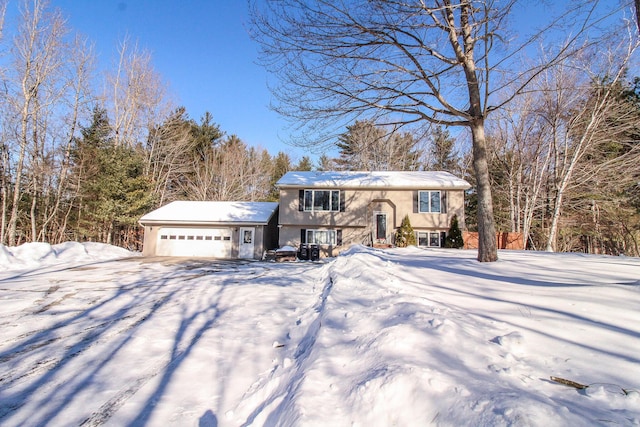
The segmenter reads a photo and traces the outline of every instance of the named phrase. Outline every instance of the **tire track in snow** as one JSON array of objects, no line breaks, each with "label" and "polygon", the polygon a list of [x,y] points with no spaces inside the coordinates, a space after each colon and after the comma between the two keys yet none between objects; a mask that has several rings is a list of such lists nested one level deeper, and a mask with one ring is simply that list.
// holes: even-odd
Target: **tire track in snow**
[{"label": "tire track in snow", "polygon": [[150,380],[154,378],[173,363],[171,360],[170,362],[157,364],[141,377],[137,378],[131,385],[121,390],[114,396],[102,405],[79,425],[88,427],[99,426],[105,423],[122,405]]},{"label": "tire track in snow", "polygon": [[[0,363],[6,362],[52,344],[58,341],[63,341],[82,334],[88,331],[93,331],[93,333],[86,335],[74,344],[64,347],[63,352],[65,353],[64,357],[56,358],[51,358],[37,361],[31,369],[22,373],[17,372],[18,370],[11,371],[4,375],[0,379],[0,385],[7,387],[17,382],[34,376],[64,363],[68,360],[77,356],[94,346],[108,341],[112,338],[130,330],[142,323],[145,319],[139,319],[132,324],[126,325],[122,328],[107,334],[102,335],[102,332],[125,320],[135,317],[135,315],[129,315],[116,319],[112,320],[88,327],[82,331],[60,336],[43,341],[35,343],[0,359]],[[82,344],[89,343],[97,336],[101,337],[88,345],[82,346]],[[0,421],[4,415],[0,412]],[[72,348],[80,346],[76,351]]]},{"label": "tire track in snow", "polygon": [[[157,309],[164,305],[172,294],[167,294],[156,300],[148,311],[115,318],[87,328],[80,332],[54,338],[42,342],[38,342],[5,356],[0,362],[5,362],[56,342],[90,331],[77,342],[64,348],[62,357],[45,359],[37,361],[31,368],[24,372],[19,372],[15,370],[4,375],[0,379],[0,384],[6,392],[8,387],[17,385],[16,383],[22,382],[40,374],[44,376],[55,373],[71,360],[79,356],[86,351],[96,346],[107,342],[115,337],[120,336],[144,323]],[[41,388],[37,384],[26,386],[26,391],[22,391],[14,398],[19,399],[16,403],[0,407],[0,421],[8,417],[27,403],[27,399],[33,388]],[[120,328],[107,333],[112,327],[128,319],[134,318],[139,314],[143,314],[132,323],[127,324]],[[46,382],[47,389],[56,388],[61,384]],[[70,326],[65,324],[59,328]]]}]

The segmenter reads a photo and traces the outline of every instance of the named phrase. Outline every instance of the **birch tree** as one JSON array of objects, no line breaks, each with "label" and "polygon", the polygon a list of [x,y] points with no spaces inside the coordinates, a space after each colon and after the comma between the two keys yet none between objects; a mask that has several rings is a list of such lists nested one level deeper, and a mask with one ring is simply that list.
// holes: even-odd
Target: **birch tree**
[{"label": "birch tree", "polygon": [[[616,132],[607,121],[615,115],[619,104],[615,98],[615,88],[620,82],[634,53],[639,45],[637,38],[628,32],[629,36],[612,45],[608,51],[597,50],[591,51],[548,72],[549,76],[547,93],[554,97],[548,101],[548,116],[552,124],[551,141],[553,153],[552,186],[552,210],[546,247],[546,251],[555,251],[559,225],[564,200],[570,188],[586,181],[594,174],[592,168],[580,168],[581,162],[598,145],[610,140]],[[606,164],[591,165],[600,168],[607,167]]]},{"label": "birch tree", "polygon": [[[58,78],[62,62],[62,40],[67,31],[61,16],[58,11],[48,12],[46,2],[38,0],[31,2],[24,2],[21,7],[19,28],[12,50],[12,90],[9,96],[10,107],[18,117],[14,135],[15,159],[11,200],[7,234],[8,245],[18,244],[17,231],[19,216],[25,212],[23,194],[31,194],[31,200],[28,216],[31,223],[31,238],[35,239],[37,235],[34,210],[39,187],[38,170],[42,165],[46,132],[45,126],[47,118],[44,110],[57,100],[57,95],[54,80]],[[29,179],[27,165],[31,168],[30,182],[25,179]]]},{"label": "birch tree", "polygon": [[536,213],[540,211],[547,182],[552,150],[547,136],[550,132],[551,128],[541,113],[544,98],[548,96],[554,97],[554,92],[547,92],[545,87],[538,87],[536,81],[529,91],[521,96],[496,115],[489,128],[492,144],[492,185],[496,192],[498,201],[505,201],[505,205],[498,207],[508,215],[509,231],[522,233],[525,244],[530,241],[530,235]]},{"label": "birch tree", "polygon": [[156,113],[163,103],[164,97],[164,87],[161,82],[161,78],[153,68],[151,54],[141,49],[126,36],[118,47],[117,62],[113,70],[109,75],[107,80],[108,86],[105,96],[108,101],[113,129],[115,133],[114,140],[116,146],[132,147],[146,141],[148,129],[158,122]]},{"label": "birch tree", "polygon": [[[0,132],[0,195],[1,199],[0,220],[0,243],[5,243],[7,220],[7,213],[10,181],[9,172],[9,165],[8,134],[6,125],[7,107],[6,97],[0,94],[0,113],[2,116]],[[5,51],[4,46],[4,26],[7,0],[2,0],[0,3],[0,54],[4,55]],[[5,68],[0,64],[0,80],[5,81]]]},{"label": "birch tree", "polygon": [[[53,243],[59,243],[65,240],[66,233],[69,217],[73,204],[68,202],[78,195],[79,188],[70,181],[71,155],[74,139],[78,131],[80,119],[89,116],[90,106],[95,98],[91,90],[90,84],[94,69],[94,62],[93,47],[87,40],[80,36],[76,36],[73,41],[67,48],[67,56],[68,60],[64,71],[66,75],[66,93],[62,103],[65,113],[60,117],[61,123],[60,138],[63,142],[58,154],[60,157],[55,175],[56,181],[55,186],[52,186],[53,200],[49,209],[45,210],[39,236],[39,240],[47,239]],[[48,231],[49,224],[55,224],[55,229]]]}]

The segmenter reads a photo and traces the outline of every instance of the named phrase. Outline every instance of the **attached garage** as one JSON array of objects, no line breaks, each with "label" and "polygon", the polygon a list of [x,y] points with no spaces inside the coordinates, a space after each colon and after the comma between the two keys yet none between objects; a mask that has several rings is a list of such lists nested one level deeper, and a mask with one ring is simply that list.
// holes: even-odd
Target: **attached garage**
[{"label": "attached garage", "polygon": [[240,258],[249,259],[260,259],[265,251],[276,248],[278,240],[277,216],[278,204],[274,202],[247,202],[175,201],[143,216],[139,222],[144,228],[143,256],[204,257],[230,259]]}]

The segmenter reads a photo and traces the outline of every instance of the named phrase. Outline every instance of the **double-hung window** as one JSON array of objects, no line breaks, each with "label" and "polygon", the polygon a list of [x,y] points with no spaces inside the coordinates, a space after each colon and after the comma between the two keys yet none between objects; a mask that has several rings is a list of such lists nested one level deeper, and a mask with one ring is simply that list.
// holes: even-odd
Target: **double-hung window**
[{"label": "double-hung window", "polygon": [[340,211],[340,190],[304,190],[304,196],[303,200],[304,204],[304,211]]},{"label": "double-hung window", "polygon": [[440,247],[441,232],[423,232],[421,231],[417,233],[418,241],[418,246],[427,247]]},{"label": "double-hung window", "polygon": [[330,229],[301,229],[301,235],[300,242],[304,244],[329,245],[338,246],[342,246],[342,229],[336,229],[332,230]]},{"label": "double-hung window", "polygon": [[440,191],[418,191],[418,199],[419,213],[439,213],[443,212],[442,200]]},{"label": "double-hung window", "polygon": [[337,240],[336,237],[336,230],[306,230],[306,242],[311,244],[315,244],[336,245]]}]

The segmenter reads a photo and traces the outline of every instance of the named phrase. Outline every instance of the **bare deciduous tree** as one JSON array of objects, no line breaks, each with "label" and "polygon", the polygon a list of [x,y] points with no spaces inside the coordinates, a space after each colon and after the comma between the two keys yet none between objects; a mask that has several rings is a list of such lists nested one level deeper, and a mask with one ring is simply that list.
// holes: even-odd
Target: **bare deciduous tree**
[{"label": "bare deciduous tree", "polygon": [[[21,214],[21,201],[27,182],[32,186],[28,189],[31,196],[30,210],[31,230],[31,238],[35,240],[37,233],[36,228],[35,205],[40,183],[39,178],[44,157],[47,116],[45,109],[52,106],[59,95],[56,79],[58,79],[63,57],[61,53],[62,39],[66,32],[63,18],[57,11],[49,12],[45,1],[37,0],[23,3],[19,30],[13,46],[13,66],[15,90],[9,97],[11,107],[19,119],[15,127],[16,155],[14,170],[10,218],[8,222],[7,239],[9,245],[17,244],[17,229],[18,219]],[[31,172],[30,183],[25,180],[25,172]],[[25,171],[30,156],[30,171]]]},{"label": "bare deciduous tree", "polygon": [[146,150],[147,160],[145,174],[149,176],[154,184],[154,194],[159,205],[178,198],[178,194],[181,190],[178,185],[179,179],[193,169],[193,159],[188,156],[193,150],[192,122],[188,119],[185,108],[179,108],[170,114],[164,122],[160,125],[153,127],[149,134]]},{"label": "bare deciduous tree", "polygon": [[159,76],[155,71],[152,64],[150,53],[140,50],[136,44],[132,45],[128,37],[121,42],[118,51],[118,60],[114,72],[108,77],[109,88],[105,97],[109,102],[112,118],[111,122],[115,133],[115,145],[132,147],[146,140],[147,131],[154,122],[157,109],[162,104],[164,96],[164,89]]},{"label": "bare deciduous tree", "polygon": [[[5,119],[0,122],[4,122],[1,128],[0,135],[0,195],[1,199],[0,222],[0,243],[5,243],[7,220],[7,213],[9,192],[9,156],[7,143],[8,135]],[[4,27],[6,8],[8,0],[2,0],[0,3],[0,44],[0,54],[4,54]],[[8,114],[6,101],[3,93],[0,97],[0,113],[4,119]],[[4,67],[0,66],[0,78],[4,82],[5,75],[5,71]]]},{"label": "bare deciduous tree", "polygon": [[[581,55],[550,71],[551,76],[547,90],[554,98],[549,104],[549,120],[552,124],[553,188],[552,213],[546,247],[548,251],[556,251],[556,242],[560,217],[565,196],[571,186],[579,185],[593,176],[593,167],[598,168],[608,167],[604,162],[587,168],[580,168],[581,162],[594,148],[606,141],[619,131],[612,128],[611,123],[607,121],[616,115],[619,104],[615,98],[615,87],[622,79],[633,54],[640,44],[634,36],[611,43],[609,51],[586,51]],[[622,125],[619,120],[615,125]]]},{"label": "bare deciduous tree", "polygon": [[255,195],[265,196],[268,192],[270,170],[263,170],[265,163],[260,162],[256,152],[249,149],[237,136],[232,135],[220,146],[208,147],[192,158],[192,172],[186,175],[182,182],[185,194],[190,198],[197,200],[217,200],[221,201],[238,200],[255,200],[260,198]]},{"label": "bare deciduous tree", "polygon": [[[584,237],[580,232],[587,218],[593,217],[592,228],[587,234],[600,237],[599,212],[609,205],[621,190],[633,185],[638,176],[630,165],[638,161],[639,144],[627,138],[637,130],[639,110],[635,104],[624,99],[624,73],[637,46],[637,39],[627,27],[628,37],[621,41],[619,35],[625,31],[616,31],[609,41],[596,48],[585,48],[581,53],[542,73],[531,84],[528,91],[495,116],[488,129],[492,142],[493,185],[499,210],[506,213],[508,208],[511,230],[522,232],[529,244],[549,250],[576,250],[582,243],[569,240]],[[564,236],[568,239],[561,245],[557,244],[561,218],[566,216]],[[529,240],[529,235],[536,215],[538,230],[535,239]],[[617,204],[622,209],[620,199]]]},{"label": "bare deciduous tree", "polygon": [[541,200],[547,180],[552,151],[547,137],[550,127],[540,114],[542,98],[554,95],[541,89],[536,91],[536,81],[529,91],[518,98],[494,117],[488,130],[492,141],[493,188],[503,196],[497,199],[507,199],[508,209],[510,231],[523,233],[523,241],[528,243],[534,216],[541,206]]},{"label": "bare deciduous tree", "polygon": [[[67,111],[61,119],[62,126],[60,139],[64,142],[60,149],[59,169],[55,175],[56,181],[55,186],[52,186],[55,194],[53,204],[44,217],[39,238],[44,240],[47,236],[52,243],[64,242],[69,218],[73,204],[69,202],[65,207],[63,199],[71,199],[77,195],[77,185],[73,188],[73,184],[69,179],[71,162],[70,158],[74,138],[78,130],[81,118],[88,117],[90,110],[90,104],[95,100],[89,84],[94,68],[94,61],[93,46],[80,36],[76,36],[68,48],[65,56],[68,60],[66,67],[66,94],[63,103]],[[57,221],[55,229],[48,233],[47,226]],[[64,206],[65,212],[60,211]]]}]

